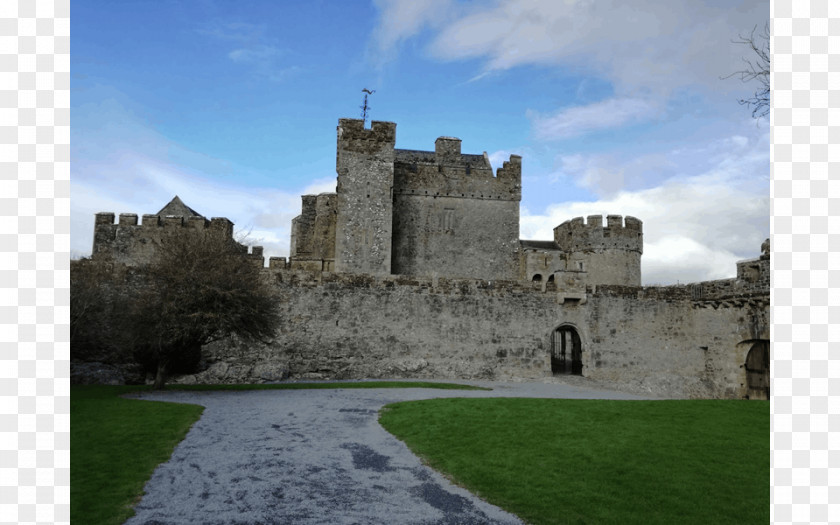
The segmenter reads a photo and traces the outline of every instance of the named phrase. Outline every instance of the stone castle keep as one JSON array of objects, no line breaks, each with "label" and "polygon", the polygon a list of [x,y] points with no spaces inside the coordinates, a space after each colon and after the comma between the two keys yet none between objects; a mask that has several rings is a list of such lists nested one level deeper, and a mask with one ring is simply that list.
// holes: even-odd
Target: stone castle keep
[{"label": "stone castle keep", "polygon": [[[267,285],[275,289],[283,317],[272,344],[248,348],[232,342],[208,346],[205,367],[195,374],[175,378],[175,382],[256,382],[295,378],[540,378],[561,374],[578,374],[635,391],[679,397],[767,398],[769,394],[769,245],[759,258],[738,262],[736,278],[685,285],[641,287],[642,221],[615,215],[571,219],[555,227],[553,241],[520,240],[521,157],[513,155],[494,174],[487,155],[462,154],[459,138],[439,137],[432,152],[396,149],[396,123],[374,121],[368,129],[362,120],[340,119],[337,131],[337,192],[302,196],[302,213],[292,221],[290,258],[272,257],[265,271]],[[113,213],[97,213],[92,259],[107,258],[138,267],[151,260],[164,235],[172,231],[218,229],[232,238],[234,225],[226,219],[207,219],[176,198],[155,215],[121,214],[116,225]],[[262,247],[242,248],[244,255],[263,265]]]}]

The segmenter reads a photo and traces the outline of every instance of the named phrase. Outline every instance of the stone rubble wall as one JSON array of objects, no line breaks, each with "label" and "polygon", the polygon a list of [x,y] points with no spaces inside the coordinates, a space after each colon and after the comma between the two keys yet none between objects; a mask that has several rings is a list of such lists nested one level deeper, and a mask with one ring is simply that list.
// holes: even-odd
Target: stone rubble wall
[{"label": "stone rubble wall", "polygon": [[449,277],[497,279],[515,279],[519,277],[519,202],[521,198],[521,157],[514,155],[500,167],[495,178],[485,156],[461,154],[459,138],[439,137],[435,144],[435,152],[395,150],[393,201],[392,274],[429,276],[443,274]]},{"label": "stone rubble wall", "polygon": [[[156,253],[160,250],[167,237],[188,233],[194,235],[205,235],[209,233],[221,234],[237,245],[243,254],[248,254],[249,248],[236,242],[233,237],[233,223],[228,219],[215,217],[209,220],[200,216],[183,217],[179,216],[160,216],[152,214],[142,215],[142,222],[138,224],[138,215],[130,213],[120,213],[119,222],[115,224],[115,214],[111,212],[96,213],[93,245],[91,257],[95,260],[107,260],[113,263],[124,264],[128,266],[142,266],[152,262]],[[253,246],[250,254],[260,265],[264,264],[262,246]]]},{"label": "stone rubble wall", "polygon": [[580,217],[565,221],[554,228],[554,240],[560,249],[567,252],[613,250],[622,250],[633,251],[641,254],[643,250],[642,221],[630,216],[607,215],[607,226],[603,227],[603,215],[589,215],[585,221]]},{"label": "stone rubble wall", "polygon": [[521,200],[521,157],[513,155],[497,170],[498,176],[494,177],[491,169],[486,167],[475,167],[476,162],[471,162],[474,158],[483,161],[483,157],[472,155],[452,160],[447,164],[440,163],[440,159],[435,157],[422,157],[420,152],[411,152],[410,156],[403,150],[396,150],[402,154],[395,161],[395,180],[394,193],[398,194],[434,197],[446,197],[485,200],[512,200],[517,202]]},{"label": "stone rubble wall", "polygon": [[317,195],[302,195],[302,213],[292,220],[290,256],[293,268],[306,269],[307,265],[314,261],[321,265],[315,267],[319,270],[332,270],[331,265],[335,257],[335,247],[337,204],[337,195],[333,193],[324,193]]},{"label": "stone rubble wall", "polygon": [[391,273],[392,206],[391,194],[394,182],[394,148],[396,133],[396,123],[373,121],[369,130],[365,128],[364,121],[352,119],[340,119],[337,131],[337,183],[335,239],[335,271],[363,274],[382,275]]},{"label": "stone rubble wall", "polygon": [[516,279],[519,274],[519,226],[518,222],[519,202],[505,200],[483,200],[455,197],[430,197],[419,195],[396,195],[394,201],[392,272],[396,274],[431,276],[438,273],[451,277],[467,277],[482,276],[488,279]]},{"label": "stone rubble wall", "polygon": [[647,288],[635,287],[589,287],[585,301],[570,301],[560,304],[557,293],[543,290],[541,283],[367,276],[286,271],[273,271],[266,275],[277,293],[283,317],[274,341],[266,345],[248,345],[231,340],[206,347],[206,369],[198,374],[174,378],[174,382],[260,382],[287,379],[417,378],[454,379],[543,379],[551,376],[549,351],[552,331],[562,324],[574,327],[580,334],[583,347],[583,375],[618,388],[667,397],[740,398],[745,394],[745,373],[742,367],[750,346],[745,342],[769,337],[769,306],[759,301],[764,295],[754,295],[752,304],[699,308],[690,297],[690,287]]}]

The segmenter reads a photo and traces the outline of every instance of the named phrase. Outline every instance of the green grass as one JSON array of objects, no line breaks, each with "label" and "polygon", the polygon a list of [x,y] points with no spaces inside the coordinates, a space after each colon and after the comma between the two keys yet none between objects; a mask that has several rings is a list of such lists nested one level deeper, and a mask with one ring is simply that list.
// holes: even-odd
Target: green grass
[{"label": "green grass", "polygon": [[380,423],[435,468],[479,496],[535,524],[578,523],[748,524],[769,522],[769,401],[620,401],[504,399],[441,399],[398,403],[382,408]]},{"label": "green grass", "polygon": [[143,387],[92,386],[71,386],[71,521],[75,523],[98,524],[120,524],[134,514],[132,507],[143,493],[143,487],[157,465],[167,460],[175,447],[185,436],[190,427],[202,414],[203,406],[122,399],[117,396]]},{"label": "green grass", "polygon": [[[149,386],[87,386],[73,385],[71,389],[71,522],[88,524],[120,524],[134,514],[132,507],[143,495],[143,487],[157,465],[169,459],[174,449],[203,411],[203,406],[124,399],[118,396],[134,391],[149,390]],[[379,382],[325,383],[291,383],[248,385],[170,385],[167,390],[227,390],[362,388],[407,388],[480,389],[467,385],[427,382]]]}]

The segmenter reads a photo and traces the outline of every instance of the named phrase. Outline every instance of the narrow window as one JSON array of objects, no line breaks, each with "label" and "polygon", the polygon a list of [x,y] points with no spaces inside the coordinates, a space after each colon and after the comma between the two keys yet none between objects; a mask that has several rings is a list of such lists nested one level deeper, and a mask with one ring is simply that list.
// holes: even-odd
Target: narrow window
[{"label": "narrow window", "polygon": [[454,226],[454,209],[447,208],[443,210],[443,230],[448,231],[452,230]]}]

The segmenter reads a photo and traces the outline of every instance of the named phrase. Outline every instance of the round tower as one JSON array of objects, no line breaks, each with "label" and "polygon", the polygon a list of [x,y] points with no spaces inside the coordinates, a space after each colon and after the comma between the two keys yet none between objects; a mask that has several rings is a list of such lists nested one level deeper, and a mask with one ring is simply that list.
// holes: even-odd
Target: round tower
[{"label": "round tower", "polygon": [[585,272],[585,280],[587,284],[599,284],[641,286],[641,272],[640,265],[643,248],[642,222],[634,217],[615,215],[607,215],[607,227],[603,227],[603,215],[589,215],[585,222],[581,216],[565,222],[554,228],[555,243],[567,254],[567,270]]}]

